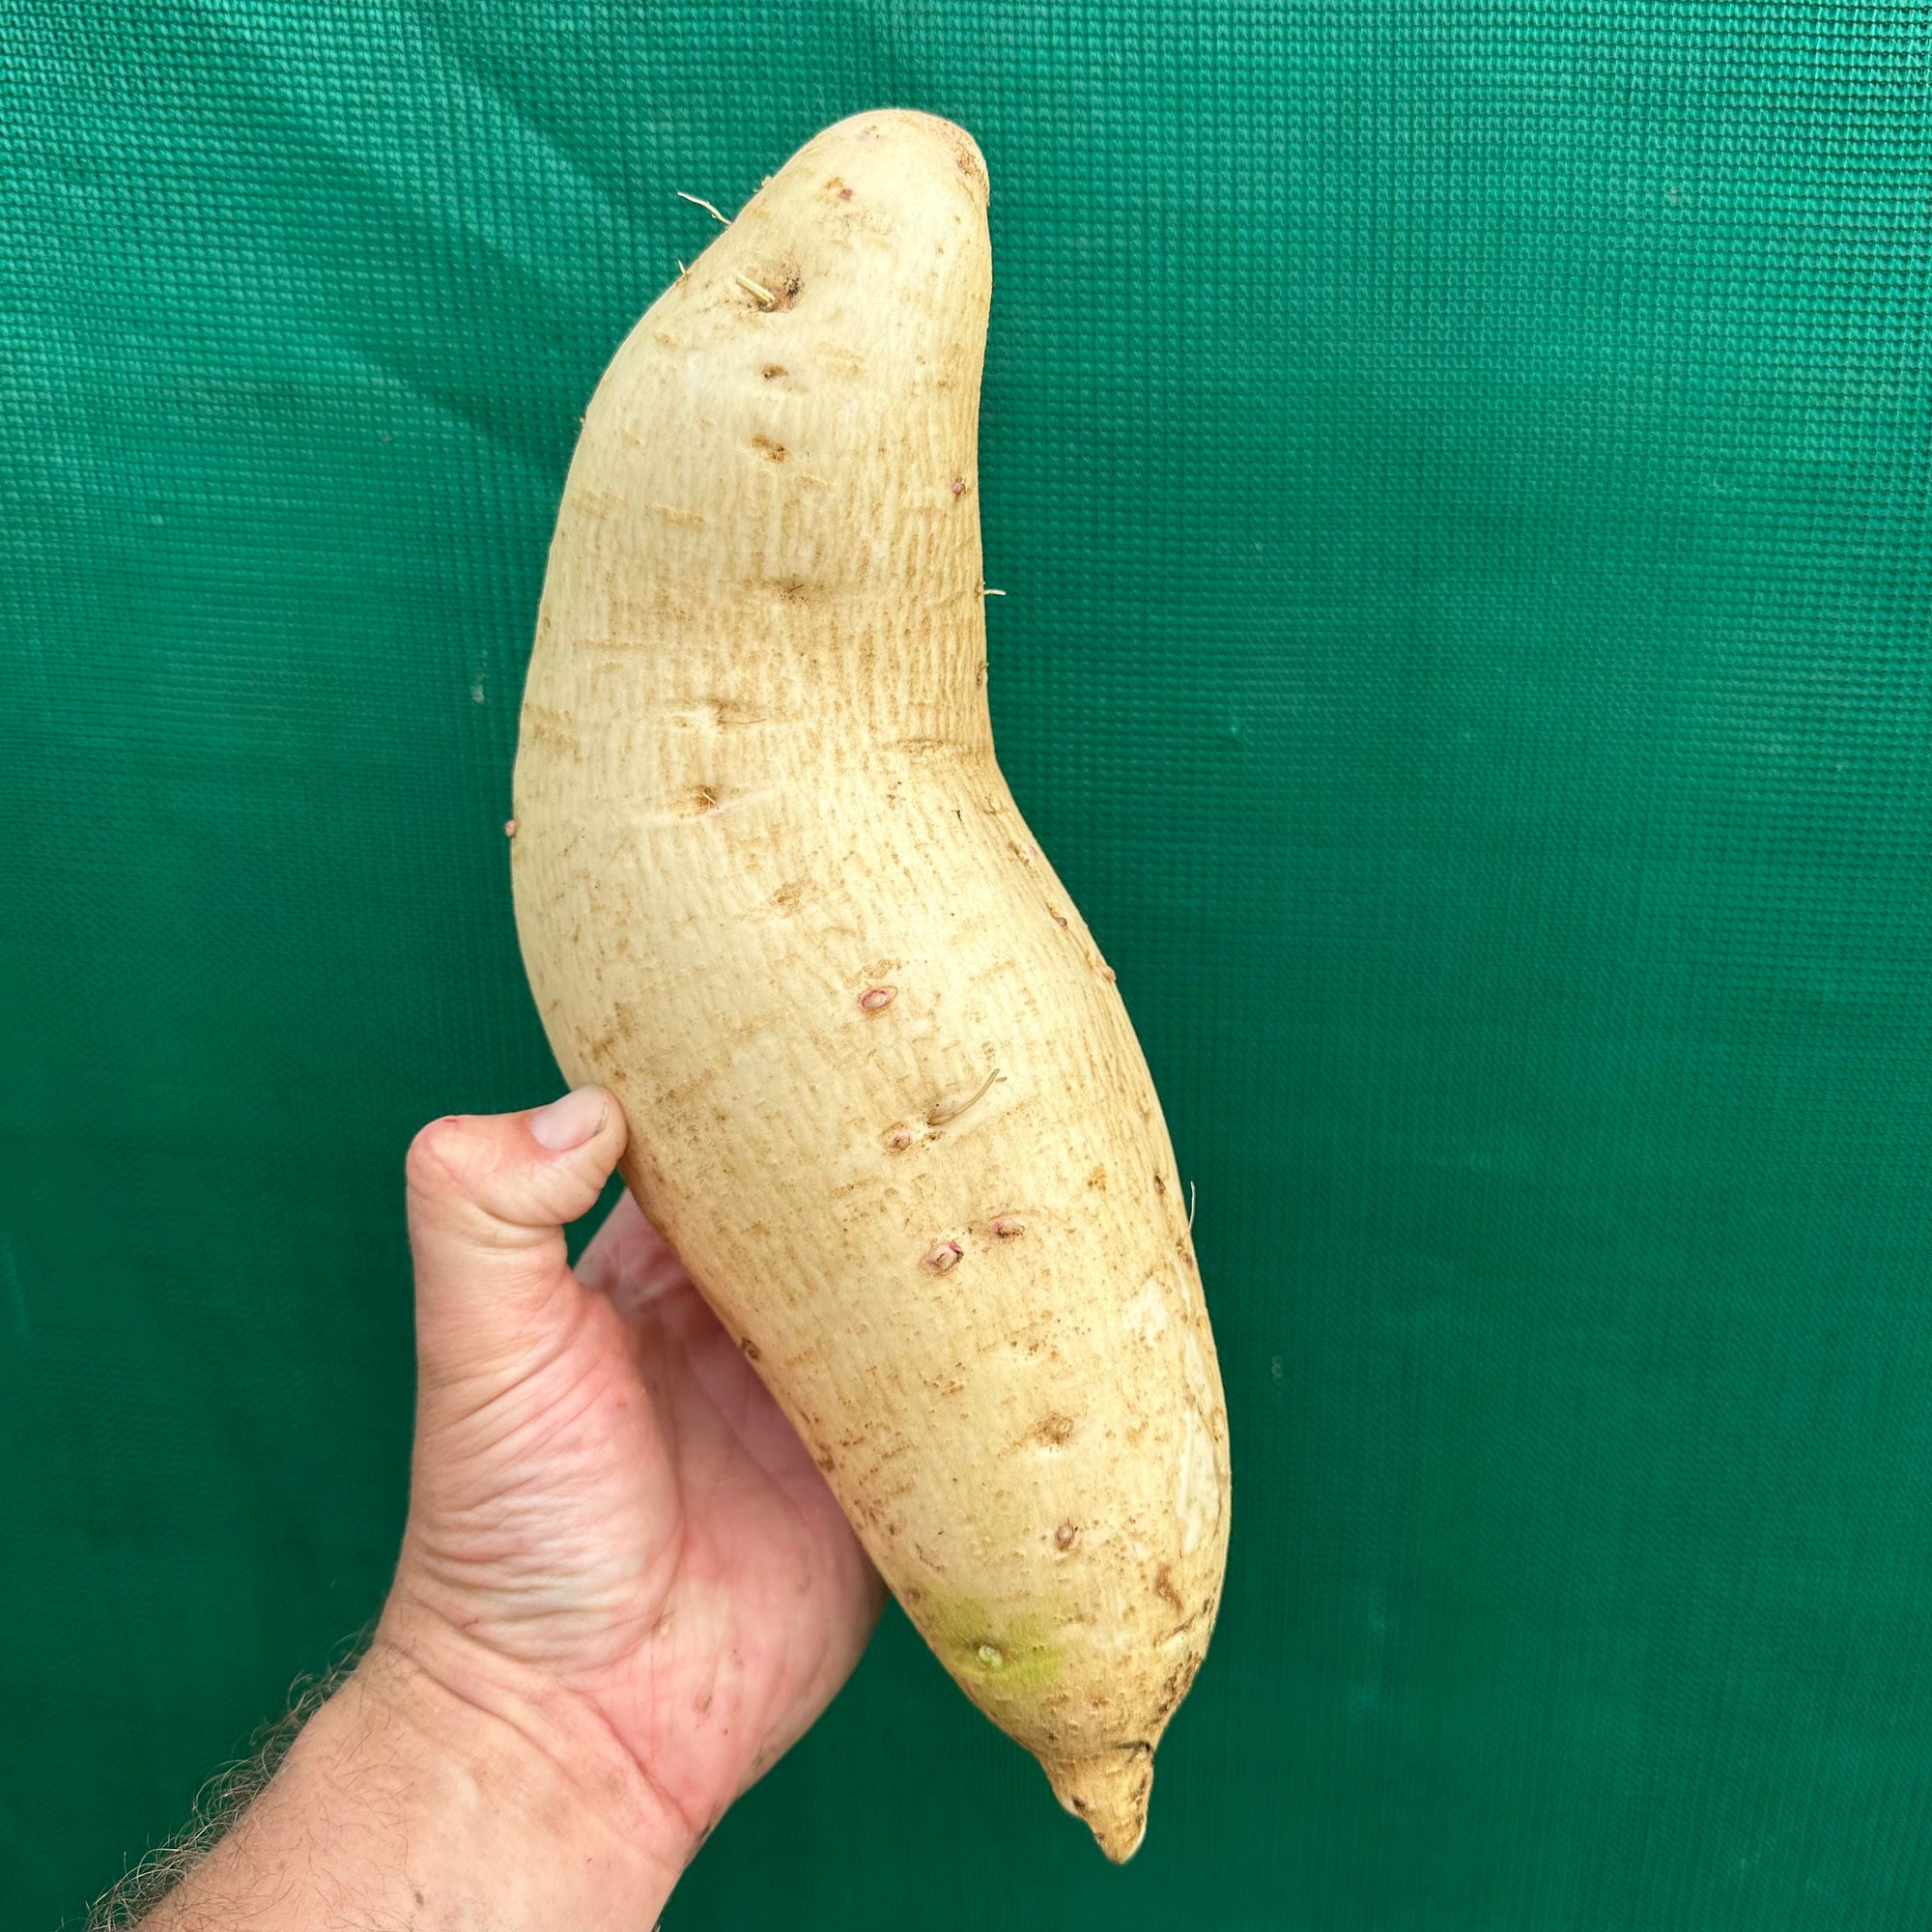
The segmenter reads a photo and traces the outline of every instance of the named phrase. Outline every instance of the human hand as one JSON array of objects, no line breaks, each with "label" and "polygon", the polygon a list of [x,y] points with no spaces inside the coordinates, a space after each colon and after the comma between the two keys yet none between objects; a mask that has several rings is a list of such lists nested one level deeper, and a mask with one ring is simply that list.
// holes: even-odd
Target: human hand
[{"label": "human hand", "polygon": [[627,1126],[614,1097],[593,1087],[531,1115],[443,1118],[418,1133],[408,1159],[410,1228],[415,1262],[419,1385],[411,1506],[399,1570],[375,1640],[467,1701],[503,1709],[550,1747],[594,1764],[613,1740],[661,1811],[673,1855],[686,1859],[729,1804],[805,1730],[854,1667],[879,1612],[883,1589],[808,1452],[667,1245],[626,1194],[571,1272],[562,1227],[590,1209],[624,1146]]},{"label": "human hand", "polygon": [[418,1133],[408,1157],[410,1233],[415,1260],[418,1386],[411,1507],[396,1577],[368,1652],[297,1736],[273,1777],[192,1861],[168,1853],[131,1880],[144,1932],[310,1932],[316,1924],[474,1927],[479,1932],[640,1932],[724,1808],[808,1727],[856,1663],[878,1613],[883,1589],[808,1453],[670,1252],[626,1196],[572,1272],[562,1228],[592,1208],[626,1141],[615,1097],[591,1087],[530,1114],[440,1119]]}]

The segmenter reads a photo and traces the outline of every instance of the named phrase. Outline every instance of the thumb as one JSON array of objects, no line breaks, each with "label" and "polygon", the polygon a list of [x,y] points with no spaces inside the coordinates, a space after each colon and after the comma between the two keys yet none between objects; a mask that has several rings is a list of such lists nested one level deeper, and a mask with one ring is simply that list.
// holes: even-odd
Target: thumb
[{"label": "thumb", "polygon": [[541,1109],[499,1116],[449,1116],[431,1122],[414,1137],[407,1160],[409,1229],[415,1268],[417,1343],[421,1381],[430,1387],[521,1373],[546,1338],[556,1333],[581,1292],[568,1268],[563,1226],[589,1211],[627,1142],[627,1125],[616,1098],[602,1087],[584,1087]]}]

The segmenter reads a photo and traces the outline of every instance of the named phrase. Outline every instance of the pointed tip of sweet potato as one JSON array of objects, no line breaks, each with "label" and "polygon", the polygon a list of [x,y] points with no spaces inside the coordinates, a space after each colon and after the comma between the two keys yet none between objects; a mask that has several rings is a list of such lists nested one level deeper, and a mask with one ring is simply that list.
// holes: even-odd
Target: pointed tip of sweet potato
[{"label": "pointed tip of sweet potato", "polygon": [[1062,1806],[1087,1823],[1104,1855],[1114,1863],[1124,1863],[1139,1849],[1146,1832],[1152,1775],[1152,1751],[1147,1745],[1130,1745],[1078,1759],[1041,1761]]}]

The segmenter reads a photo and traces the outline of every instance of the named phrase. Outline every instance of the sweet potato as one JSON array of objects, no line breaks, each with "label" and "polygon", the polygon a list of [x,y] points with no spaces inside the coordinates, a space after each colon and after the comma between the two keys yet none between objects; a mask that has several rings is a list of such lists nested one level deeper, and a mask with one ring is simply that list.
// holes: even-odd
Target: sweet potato
[{"label": "sweet potato", "polygon": [[906,1612],[969,1696],[1029,1751],[1116,1861],[1142,1839],[1154,1745],[1200,1664],[1217,1607],[1230,1517],[1225,1402],[1173,1151],[1146,1064],[1101,952],[1023,820],[995,761],[989,719],[976,462],[980,380],[990,295],[986,166],[969,135],[937,118],[892,109],[842,121],[799,151],[649,310],[623,344],[591,401],[560,507],[526,696],[515,784],[514,890],[528,976],[564,1072],[615,1090],[633,1122],[624,1177],[786,1410]]}]

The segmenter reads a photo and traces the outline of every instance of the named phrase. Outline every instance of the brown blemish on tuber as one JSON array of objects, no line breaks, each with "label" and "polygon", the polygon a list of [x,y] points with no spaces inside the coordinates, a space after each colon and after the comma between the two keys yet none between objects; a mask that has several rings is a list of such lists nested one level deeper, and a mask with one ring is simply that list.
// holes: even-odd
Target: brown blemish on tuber
[{"label": "brown blemish on tuber", "polygon": [[786,266],[754,277],[738,271],[733,278],[753,299],[760,311],[769,314],[788,310],[796,304],[803,288],[802,277],[797,268]]},{"label": "brown blemish on tuber", "polygon": [[1163,1684],[1161,1696],[1157,1708],[1158,1719],[1164,1722],[1184,1697],[1191,1685],[1198,1666],[1198,1659],[1189,1659],[1169,1673]]},{"label": "brown blemish on tuber", "polygon": [[819,345],[818,357],[819,364],[841,377],[854,380],[867,374],[867,358],[857,352],[837,344],[827,343]]}]

